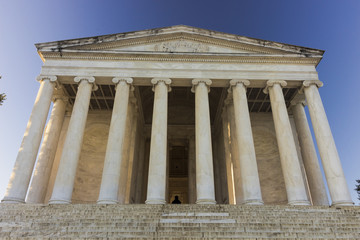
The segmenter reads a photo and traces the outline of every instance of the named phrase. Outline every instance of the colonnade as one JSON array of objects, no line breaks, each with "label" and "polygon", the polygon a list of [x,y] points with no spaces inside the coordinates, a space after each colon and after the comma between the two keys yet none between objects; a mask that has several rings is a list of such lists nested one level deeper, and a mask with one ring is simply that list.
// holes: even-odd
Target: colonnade
[{"label": "colonnade", "polygon": [[[44,188],[35,188],[48,182],[65,112],[66,98],[53,95],[57,79],[55,76],[39,76],[40,87],[3,201],[7,203],[24,203],[32,174],[52,98],[54,104],[38,158],[28,196],[27,202],[39,202],[45,195]],[[228,115],[222,117],[231,122],[231,148],[226,147],[225,151],[230,151],[234,159],[234,181],[232,186],[235,190],[235,196],[237,204],[263,204],[246,94],[246,87],[250,85],[250,81],[242,79],[230,79],[229,95],[233,97],[228,99]],[[49,204],[67,204],[71,202],[76,170],[79,158],[92,91],[96,89],[95,77],[75,77],[74,81],[79,84],[51,197]],[[271,107],[288,201],[292,205],[310,205],[306,190],[282,89],[287,85],[286,81],[268,80],[264,90],[270,97]],[[331,198],[333,205],[353,205],[334,141],[318,90],[322,83],[318,81],[303,81],[301,89],[305,95]],[[114,77],[113,81],[116,91],[110,126],[98,203],[103,204],[113,204],[118,203],[119,188],[122,183],[122,165],[124,158],[121,151],[124,146],[129,97],[132,87],[133,78],[121,78]],[[195,157],[196,167],[191,168],[196,171],[196,204],[215,204],[215,191],[208,92],[212,83],[211,79],[192,79],[192,91],[195,95]],[[166,204],[167,133],[167,125],[168,93],[171,89],[171,79],[163,78],[155,78],[151,80],[154,93],[154,102],[148,177],[146,204]],[[313,205],[329,205],[315,149],[304,110],[304,101],[293,102],[291,107],[294,117],[303,159],[312,199]],[[231,171],[227,168],[227,174]],[[228,130],[224,128],[224,133]]]}]

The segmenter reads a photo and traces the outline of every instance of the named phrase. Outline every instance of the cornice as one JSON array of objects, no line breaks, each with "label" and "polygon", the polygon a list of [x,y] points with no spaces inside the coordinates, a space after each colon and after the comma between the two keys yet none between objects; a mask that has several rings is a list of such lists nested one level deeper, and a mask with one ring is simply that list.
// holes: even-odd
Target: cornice
[{"label": "cornice", "polygon": [[96,52],[68,52],[43,52],[42,55],[44,62],[47,59],[67,59],[90,60],[104,60],[137,61],[142,61],[187,62],[200,62],[223,63],[259,63],[304,64],[317,65],[321,59],[321,57],[305,57],[294,54],[292,55],[283,55],[239,54],[225,54],[191,53],[159,53],[155,52],[147,53],[118,53]]}]

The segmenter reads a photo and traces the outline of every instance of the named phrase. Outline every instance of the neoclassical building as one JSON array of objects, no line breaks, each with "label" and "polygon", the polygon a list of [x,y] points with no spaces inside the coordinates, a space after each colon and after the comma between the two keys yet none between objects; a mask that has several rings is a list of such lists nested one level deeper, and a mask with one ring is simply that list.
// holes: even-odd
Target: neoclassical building
[{"label": "neoclassical building", "polygon": [[[39,76],[40,87],[4,198],[3,203],[36,203],[65,204],[74,203],[127,204],[135,203],[158,204],[171,203],[177,195],[182,203],[199,204],[259,204],[324,205],[353,205],[334,141],[318,89],[324,84],[319,80],[316,69],[325,51],[180,25],[163,28],[36,44],[40,56],[44,63]],[[304,107],[309,110],[316,141],[313,142]],[[316,148],[319,152],[326,181],[324,184]],[[330,200],[327,195],[325,185],[329,186]]]}]

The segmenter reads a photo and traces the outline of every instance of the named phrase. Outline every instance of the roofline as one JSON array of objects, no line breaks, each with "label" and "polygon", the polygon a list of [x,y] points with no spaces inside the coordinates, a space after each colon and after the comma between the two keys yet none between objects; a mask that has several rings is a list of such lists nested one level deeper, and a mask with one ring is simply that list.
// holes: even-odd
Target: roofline
[{"label": "roofline", "polygon": [[[172,26],[157,28],[135,31],[104,35],[89,37],[79,38],[49,42],[39,43],[34,44],[39,52],[44,48],[50,47],[54,47],[58,49],[65,47],[75,46],[80,45],[79,41],[87,40],[89,42],[84,44],[89,44],[103,43],[104,40],[111,39],[107,42],[110,42],[112,37],[117,37],[113,41],[124,39],[128,35],[136,33],[151,34],[155,34],[171,28],[188,28],[188,30],[198,30],[197,34],[206,35],[208,36],[221,34],[234,37],[240,40],[239,38],[247,39],[256,44],[260,46],[266,47],[267,44],[270,45],[269,43],[276,44],[280,44],[288,47],[293,50],[293,48],[300,48],[300,53],[301,50],[305,51],[315,52],[320,55],[323,55],[325,51],[323,50],[295,45],[278,42],[260,39],[254,38],[233,34],[216,31],[195,27],[184,25],[176,25]],[[287,50],[285,49],[279,49],[282,50]]]}]

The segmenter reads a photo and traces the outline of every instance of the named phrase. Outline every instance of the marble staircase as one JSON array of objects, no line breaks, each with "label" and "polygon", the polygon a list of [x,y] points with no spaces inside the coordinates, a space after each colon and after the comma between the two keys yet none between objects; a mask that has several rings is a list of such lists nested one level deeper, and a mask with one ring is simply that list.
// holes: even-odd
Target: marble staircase
[{"label": "marble staircase", "polygon": [[345,207],[339,208],[277,205],[251,206],[219,205],[107,205],[85,204],[57,205],[7,204],[0,204],[0,239],[120,239],[232,239],[360,239],[360,207]]}]

